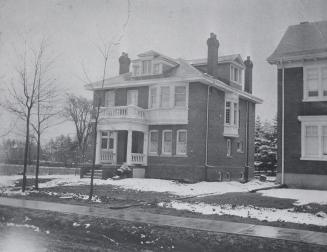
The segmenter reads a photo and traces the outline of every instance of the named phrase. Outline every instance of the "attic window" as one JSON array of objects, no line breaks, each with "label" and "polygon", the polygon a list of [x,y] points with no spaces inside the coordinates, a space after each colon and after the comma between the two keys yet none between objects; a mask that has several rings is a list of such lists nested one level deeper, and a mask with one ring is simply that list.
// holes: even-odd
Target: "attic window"
[{"label": "attic window", "polygon": [[232,65],[231,66],[230,73],[230,77],[231,81],[236,82],[234,83],[241,84],[242,82],[242,71],[241,69],[236,67]]},{"label": "attic window", "polygon": [[133,72],[135,76],[139,75],[140,73],[140,66],[138,65],[134,65],[133,68]]},{"label": "attic window", "polygon": [[153,65],[153,74],[160,74],[160,65],[161,64],[157,63]]},{"label": "attic window", "polygon": [[142,63],[142,73],[143,75],[152,74],[152,64],[151,60],[143,60]]}]

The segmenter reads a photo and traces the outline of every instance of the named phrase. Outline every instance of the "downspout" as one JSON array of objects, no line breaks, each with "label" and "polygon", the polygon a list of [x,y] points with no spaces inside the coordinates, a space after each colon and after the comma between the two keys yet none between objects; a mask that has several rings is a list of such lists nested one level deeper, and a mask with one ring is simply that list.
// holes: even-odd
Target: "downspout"
[{"label": "downspout", "polygon": [[205,181],[207,181],[207,177],[208,159],[208,138],[209,124],[208,126],[209,120],[209,105],[210,91],[210,87],[212,87],[208,85],[207,92],[206,110],[206,129],[205,146]]},{"label": "downspout", "polygon": [[284,172],[284,127],[285,113],[284,109],[285,110],[284,104],[285,100],[284,86],[285,84],[284,80],[285,76],[285,70],[284,65],[282,60],[281,59],[282,73],[282,158],[281,156],[282,160],[281,164],[282,166],[281,183],[282,184],[284,184],[285,180],[284,175],[285,170]]},{"label": "downspout", "polygon": [[245,141],[246,148],[246,167],[250,166],[249,165],[249,143],[248,145],[249,139],[249,101],[247,101],[246,118],[247,116],[246,121],[246,126],[245,124],[246,130],[246,140],[245,138],[246,142]]}]

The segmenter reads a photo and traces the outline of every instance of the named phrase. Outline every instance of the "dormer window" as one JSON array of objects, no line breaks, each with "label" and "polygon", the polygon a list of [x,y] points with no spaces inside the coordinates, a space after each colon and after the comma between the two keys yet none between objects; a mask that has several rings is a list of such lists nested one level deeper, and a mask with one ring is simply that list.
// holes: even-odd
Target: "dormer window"
[{"label": "dormer window", "polygon": [[148,75],[152,74],[152,64],[151,60],[143,60],[142,63],[142,74],[144,75]]},{"label": "dormer window", "polygon": [[239,68],[232,65],[231,66],[230,77],[231,81],[235,82],[236,83],[241,85],[242,83],[242,69]]},{"label": "dormer window", "polygon": [[133,72],[135,76],[141,75],[140,74],[140,66],[138,65],[134,65],[133,68]]},{"label": "dormer window", "polygon": [[161,64],[157,63],[153,65],[153,74],[160,74],[160,65]]}]

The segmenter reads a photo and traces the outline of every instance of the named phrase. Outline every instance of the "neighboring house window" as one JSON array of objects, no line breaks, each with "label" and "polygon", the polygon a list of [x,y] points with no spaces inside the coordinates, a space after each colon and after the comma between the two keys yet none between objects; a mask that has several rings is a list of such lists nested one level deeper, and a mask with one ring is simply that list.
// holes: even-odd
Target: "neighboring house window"
[{"label": "neighboring house window", "polygon": [[176,86],[175,89],[175,106],[181,107],[185,107],[186,105],[186,86]]},{"label": "neighboring house window", "polygon": [[327,67],[326,65],[324,66],[316,66],[304,67],[304,100],[327,100]]},{"label": "neighboring house window", "polygon": [[136,105],[137,107],[138,103],[138,90],[134,90],[136,89],[132,90],[128,90],[127,93],[127,105]]},{"label": "neighboring house window", "polygon": [[241,153],[245,152],[244,151],[243,141],[238,141],[237,144],[237,152]]},{"label": "neighboring house window", "polygon": [[150,108],[155,108],[157,105],[157,87],[151,87],[150,90],[150,95],[149,102],[150,100],[149,107]]},{"label": "neighboring house window", "polygon": [[187,130],[178,130],[177,133],[176,150],[176,154],[182,155],[186,155],[187,153]]},{"label": "neighboring house window", "polygon": [[111,107],[115,105],[115,92],[111,90],[112,91],[106,91],[105,94],[105,106],[107,107]]},{"label": "neighboring house window", "polygon": [[152,74],[152,64],[151,60],[145,60],[143,61],[142,62],[142,74],[147,75]]},{"label": "neighboring house window", "polygon": [[160,88],[160,107],[163,108],[167,108],[169,107],[170,99],[170,90],[169,86],[164,86]]},{"label": "neighboring house window", "polygon": [[231,156],[231,152],[232,148],[231,139],[227,139],[226,141],[227,155],[229,158]]},{"label": "neighboring house window", "polygon": [[158,154],[158,148],[159,136],[159,132],[157,131],[150,131],[150,135],[149,152],[151,154]]},{"label": "neighboring house window", "polygon": [[164,130],[162,136],[162,154],[171,155],[172,153],[172,131],[170,130]]},{"label": "neighboring house window", "polygon": [[225,116],[225,122],[226,124],[230,124],[231,120],[231,103],[230,101],[226,101]]},{"label": "neighboring house window", "polygon": [[153,67],[153,73],[156,74],[160,74],[160,64],[158,63],[156,64],[154,64]]},{"label": "neighboring house window", "polygon": [[140,66],[138,65],[134,65],[133,68],[133,72],[135,76],[140,75]]},{"label": "neighboring house window", "polygon": [[231,73],[230,75],[231,81],[235,82],[239,84],[243,83],[242,82],[242,71],[241,69],[236,67],[232,65],[231,66]]},{"label": "neighboring house window", "polygon": [[327,160],[327,116],[300,116],[299,118],[301,122],[301,158],[311,160]]},{"label": "neighboring house window", "polygon": [[239,114],[238,103],[236,102],[226,101],[225,106],[225,124],[230,125],[232,125],[238,127],[239,125]]}]

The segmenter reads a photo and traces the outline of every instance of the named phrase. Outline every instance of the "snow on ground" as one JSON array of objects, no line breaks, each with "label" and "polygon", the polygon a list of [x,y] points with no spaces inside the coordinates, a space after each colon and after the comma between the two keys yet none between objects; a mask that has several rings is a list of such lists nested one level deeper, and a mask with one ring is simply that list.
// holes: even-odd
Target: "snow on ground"
[{"label": "snow on ground", "polygon": [[292,199],[296,200],[295,205],[303,205],[311,203],[322,204],[327,204],[327,191],[319,190],[315,190],[295,189],[271,189],[269,190],[258,191],[264,196],[279,198],[283,198]]},{"label": "snow on ground", "polygon": [[[109,179],[107,180],[100,180],[96,179],[94,180],[96,185],[110,185],[119,187],[124,189],[128,189],[140,191],[166,192],[180,196],[192,196],[204,194],[222,194],[232,192],[248,192],[249,190],[273,186],[276,184],[269,182],[262,182],[257,180],[253,180],[248,183],[244,184],[235,181],[225,182],[201,182],[193,184],[185,184],[169,180],[155,179],[129,178],[128,179],[116,180]],[[41,188],[46,188],[58,186],[67,186],[88,185],[90,180],[88,179],[81,179],[75,176],[67,176],[43,183],[38,186]]]},{"label": "snow on ground", "polygon": [[179,210],[187,210],[193,212],[200,213],[206,215],[229,215],[236,216],[244,218],[253,218],[262,221],[274,222],[275,221],[296,223],[299,224],[310,224],[318,226],[327,226],[327,216],[309,213],[295,212],[292,208],[288,209],[263,208],[251,206],[233,206],[229,204],[221,205],[214,205],[203,203],[192,203],[176,201],[172,201],[168,203],[164,202],[158,203],[159,206],[167,208],[173,208]]}]

